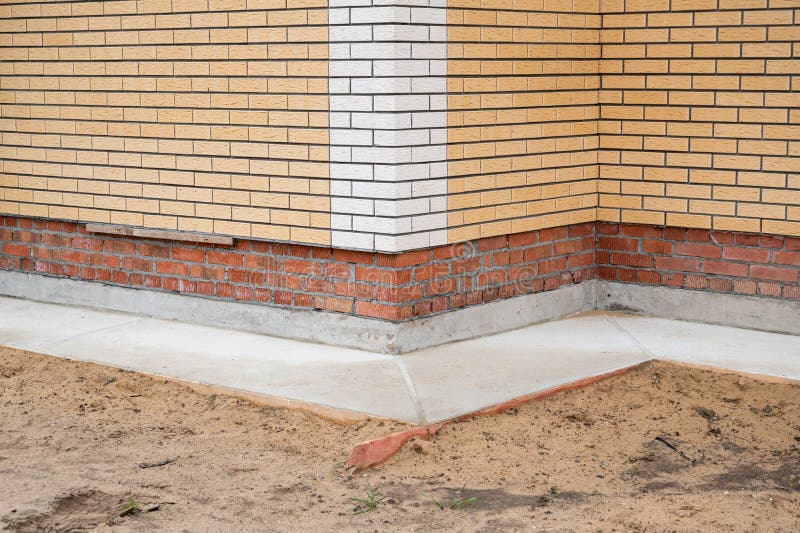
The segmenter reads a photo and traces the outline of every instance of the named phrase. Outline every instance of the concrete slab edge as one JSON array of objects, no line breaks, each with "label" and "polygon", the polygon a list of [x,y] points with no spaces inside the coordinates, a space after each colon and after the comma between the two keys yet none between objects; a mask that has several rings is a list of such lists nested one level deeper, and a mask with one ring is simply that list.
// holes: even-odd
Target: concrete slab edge
[{"label": "concrete slab edge", "polygon": [[361,443],[353,447],[347,460],[346,467],[351,473],[363,471],[385,462],[401,450],[403,445],[411,439],[416,437],[424,440],[429,440],[445,427],[453,423],[466,421],[481,416],[497,414],[530,402],[543,399],[564,391],[580,389],[610,378],[624,374],[647,363],[643,362],[536,392],[519,397],[499,404],[450,419],[396,433]]},{"label": "concrete slab edge", "polygon": [[775,298],[715,293],[668,287],[648,286],[599,280],[596,284],[597,296],[597,308],[650,315],[665,318],[796,335],[800,335],[800,301],[784,300]]},{"label": "concrete slab edge", "polygon": [[129,313],[148,317],[229,329],[382,353],[401,354],[450,342],[478,337],[564,317],[595,308],[596,289],[592,280],[546,292],[512,298],[401,323],[396,323],[323,311],[287,309],[126,287],[0,269],[0,294],[37,301]]}]

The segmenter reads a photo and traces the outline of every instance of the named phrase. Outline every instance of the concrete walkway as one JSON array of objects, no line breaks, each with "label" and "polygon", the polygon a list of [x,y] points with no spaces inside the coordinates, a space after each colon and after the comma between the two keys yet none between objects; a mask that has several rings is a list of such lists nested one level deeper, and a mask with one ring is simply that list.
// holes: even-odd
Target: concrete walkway
[{"label": "concrete walkway", "polygon": [[422,424],[444,420],[520,396],[656,358],[800,380],[800,337],[679,321],[597,312],[477,339],[459,342],[398,356],[393,356],[103,311],[0,297],[0,345],[124,368],[179,379]]}]

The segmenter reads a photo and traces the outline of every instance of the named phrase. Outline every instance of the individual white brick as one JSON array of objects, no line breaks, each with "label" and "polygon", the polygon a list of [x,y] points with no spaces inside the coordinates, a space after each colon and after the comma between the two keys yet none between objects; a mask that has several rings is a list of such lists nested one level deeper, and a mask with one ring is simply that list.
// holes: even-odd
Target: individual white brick
[{"label": "individual white brick", "polygon": [[397,130],[395,131],[376,131],[374,137],[375,146],[406,146],[425,145],[430,142],[429,130]]},{"label": "individual white brick", "polygon": [[367,93],[371,94],[392,93],[407,93],[411,91],[411,79],[407,77],[399,78],[379,78],[371,77],[369,78],[358,78],[352,79],[351,84],[353,93],[358,94]]},{"label": "individual white brick", "polygon": [[429,105],[429,95],[399,94],[401,95],[379,95],[374,97],[374,111],[407,111],[426,110],[430,109]]},{"label": "individual white brick", "polygon": [[439,128],[447,126],[447,112],[423,112],[413,113],[412,118],[412,126],[415,128]]},{"label": "individual white brick", "polygon": [[337,111],[359,111],[372,110],[373,102],[373,97],[366,95],[330,95],[330,109]]},{"label": "individual white brick", "polygon": [[374,208],[373,201],[369,199],[336,197],[331,197],[331,212],[335,213],[344,214],[371,215],[374,213]]},{"label": "individual white brick", "polygon": [[347,112],[333,112],[333,111],[329,113],[329,126],[334,128],[351,127],[351,113]]},{"label": "individual white brick", "polygon": [[329,41],[334,42],[348,42],[369,41],[373,40],[373,26],[364,26],[344,25],[342,26],[331,26],[329,29]]},{"label": "individual white brick", "polygon": [[430,70],[430,66],[431,61],[421,60],[385,60],[374,63],[374,75],[382,77],[391,76],[405,77],[424,76],[431,74]]},{"label": "individual white brick", "polygon": [[411,57],[415,59],[439,59],[446,56],[447,52],[447,45],[444,43],[412,43],[411,48]]},{"label": "individual white brick", "polygon": [[351,43],[329,43],[329,60],[351,59]]},{"label": "individual white brick", "polygon": [[446,144],[448,136],[447,130],[445,127],[440,129],[436,129],[430,130],[430,144]]},{"label": "individual white brick", "polygon": [[[429,246],[442,246],[448,244],[447,229],[440,229],[438,230],[429,232]],[[447,227],[446,226],[439,226],[441,227]]]},{"label": "individual white brick", "polygon": [[331,243],[333,247],[342,248],[347,248],[363,250],[375,250],[375,236],[370,233],[357,233],[350,231],[345,232],[341,231],[331,231]]},{"label": "individual white brick", "polygon": [[409,23],[411,20],[411,12],[410,8],[404,7],[369,7],[365,8],[352,8],[350,11],[350,23],[355,24],[372,24],[395,23]]},{"label": "individual white brick", "polygon": [[331,214],[330,222],[332,230],[352,230],[352,216],[348,215]]},{"label": "individual white brick", "polygon": [[354,197],[360,197],[378,199],[391,199],[402,198],[411,196],[411,183],[377,182],[355,182],[352,187],[353,191],[352,193]]},{"label": "individual white brick", "polygon": [[411,162],[411,148],[406,148],[402,147],[398,148],[372,147],[352,147],[352,162],[399,163],[404,163]]},{"label": "individual white brick", "polygon": [[429,60],[429,71],[430,75],[437,76],[447,76],[447,60]]},{"label": "individual white brick", "polygon": [[447,24],[447,10],[439,8],[411,8],[411,22],[414,23],[435,25],[436,24]]},{"label": "individual white brick", "polygon": [[339,77],[368,77],[373,75],[373,63],[370,61],[357,61],[350,60],[346,61],[329,61],[329,76],[334,78]]},{"label": "individual white brick", "polygon": [[429,163],[428,166],[431,178],[443,178],[448,176],[447,162],[443,161],[444,162],[437,162]]},{"label": "individual white brick", "polygon": [[401,25],[385,24],[387,25],[373,26],[373,37],[375,41],[401,41],[405,42],[424,41],[429,41],[429,27],[422,25]]},{"label": "individual white brick", "polygon": [[430,110],[447,110],[447,95],[441,94],[443,95],[430,95]]},{"label": "individual white brick", "polygon": [[412,115],[409,113],[382,113],[352,113],[352,127],[356,128],[385,129],[389,130],[394,129],[404,129],[411,128],[412,120]]},{"label": "individual white brick", "polygon": [[348,25],[350,22],[350,10],[345,8],[341,9],[329,8],[328,13],[328,24],[332,26],[337,25]]},{"label": "individual white brick", "polygon": [[370,231],[376,233],[393,234],[411,231],[411,220],[386,217],[353,216],[353,231]]},{"label": "individual white brick", "polygon": [[421,180],[427,180],[430,176],[430,164],[404,164],[402,165],[374,165],[374,175],[376,181],[398,181]]},{"label": "individual white brick", "polygon": [[447,196],[441,196],[439,197],[433,197],[429,198],[429,212],[440,212],[447,211]]},{"label": "individual white brick", "polygon": [[447,180],[443,179],[430,179],[428,180],[412,182],[412,193],[413,197],[428,197],[442,195],[447,195]]},{"label": "individual white brick", "polygon": [[431,145],[429,146],[416,146],[412,148],[412,162],[425,162],[442,161],[446,159],[446,146]]},{"label": "individual white brick", "polygon": [[394,60],[397,59],[406,59],[411,57],[411,43],[374,43],[354,43],[350,45],[350,56],[354,59],[364,59],[379,60],[385,58]]},{"label": "individual white brick", "polygon": [[329,158],[331,162],[350,162],[352,159],[352,150],[350,147],[342,146],[330,146],[329,151]]},{"label": "individual white brick", "polygon": [[330,185],[329,192],[331,196],[344,196],[348,197],[352,196],[352,183],[338,177],[330,181]]},{"label": "individual white brick", "polygon": [[435,213],[431,214],[414,216],[412,219],[412,231],[416,232],[419,231],[426,231],[444,228],[447,222],[446,217],[447,217],[446,213]]},{"label": "individual white brick", "polygon": [[330,172],[331,180],[347,180],[348,186],[350,180],[355,181],[365,181],[374,179],[374,170],[372,165],[368,164],[352,164],[332,163],[330,166]]},{"label": "individual white brick", "polygon": [[348,129],[330,129],[330,145],[333,146],[337,145],[356,146],[373,146],[373,136],[372,131],[368,130]]},{"label": "individual white brick", "polygon": [[411,92],[416,93],[447,93],[446,78],[426,76],[427,77],[416,77],[412,79],[411,88]]},{"label": "individual white brick", "polygon": [[329,94],[350,94],[351,91],[350,86],[350,78],[333,78],[329,80]]}]

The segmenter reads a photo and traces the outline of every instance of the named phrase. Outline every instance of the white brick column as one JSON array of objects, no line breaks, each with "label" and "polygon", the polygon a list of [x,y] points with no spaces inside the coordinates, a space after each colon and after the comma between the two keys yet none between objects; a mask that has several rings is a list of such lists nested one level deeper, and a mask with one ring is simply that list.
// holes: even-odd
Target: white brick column
[{"label": "white brick column", "polygon": [[330,175],[332,246],[337,247],[395,252],[446,244],[446,204],[447,182],[446,145],[447,135],[446,56],[446,0],[329,0],[330,48]]}]

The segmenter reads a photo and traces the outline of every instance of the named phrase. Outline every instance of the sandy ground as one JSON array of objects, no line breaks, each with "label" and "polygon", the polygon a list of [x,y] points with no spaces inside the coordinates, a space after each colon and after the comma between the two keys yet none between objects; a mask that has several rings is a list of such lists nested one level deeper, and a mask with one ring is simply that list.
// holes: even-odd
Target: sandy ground
[{"label": "sandy ground", "polygon": [[[372,420],[344,427],[302,412],[265,408],[225,396],[206,396],[178,385],[106,367],[0,348],[0,526],[10,530],[221,531],[353,531],[664,530],[797,530],[800,519],[800,386],[791,384],[768,383],[737,375],[655,363],[578,391],[565,392],[504,413],[447,426],[433,442],[412,442],[386,464],[350,477],[342,469],[351,445],[404,428],[402,424]],[[352,498],[367,498],[368,482],[379,495],[376,509],[356,515]],[[123,512],[132,500],[137,512]]]}]

